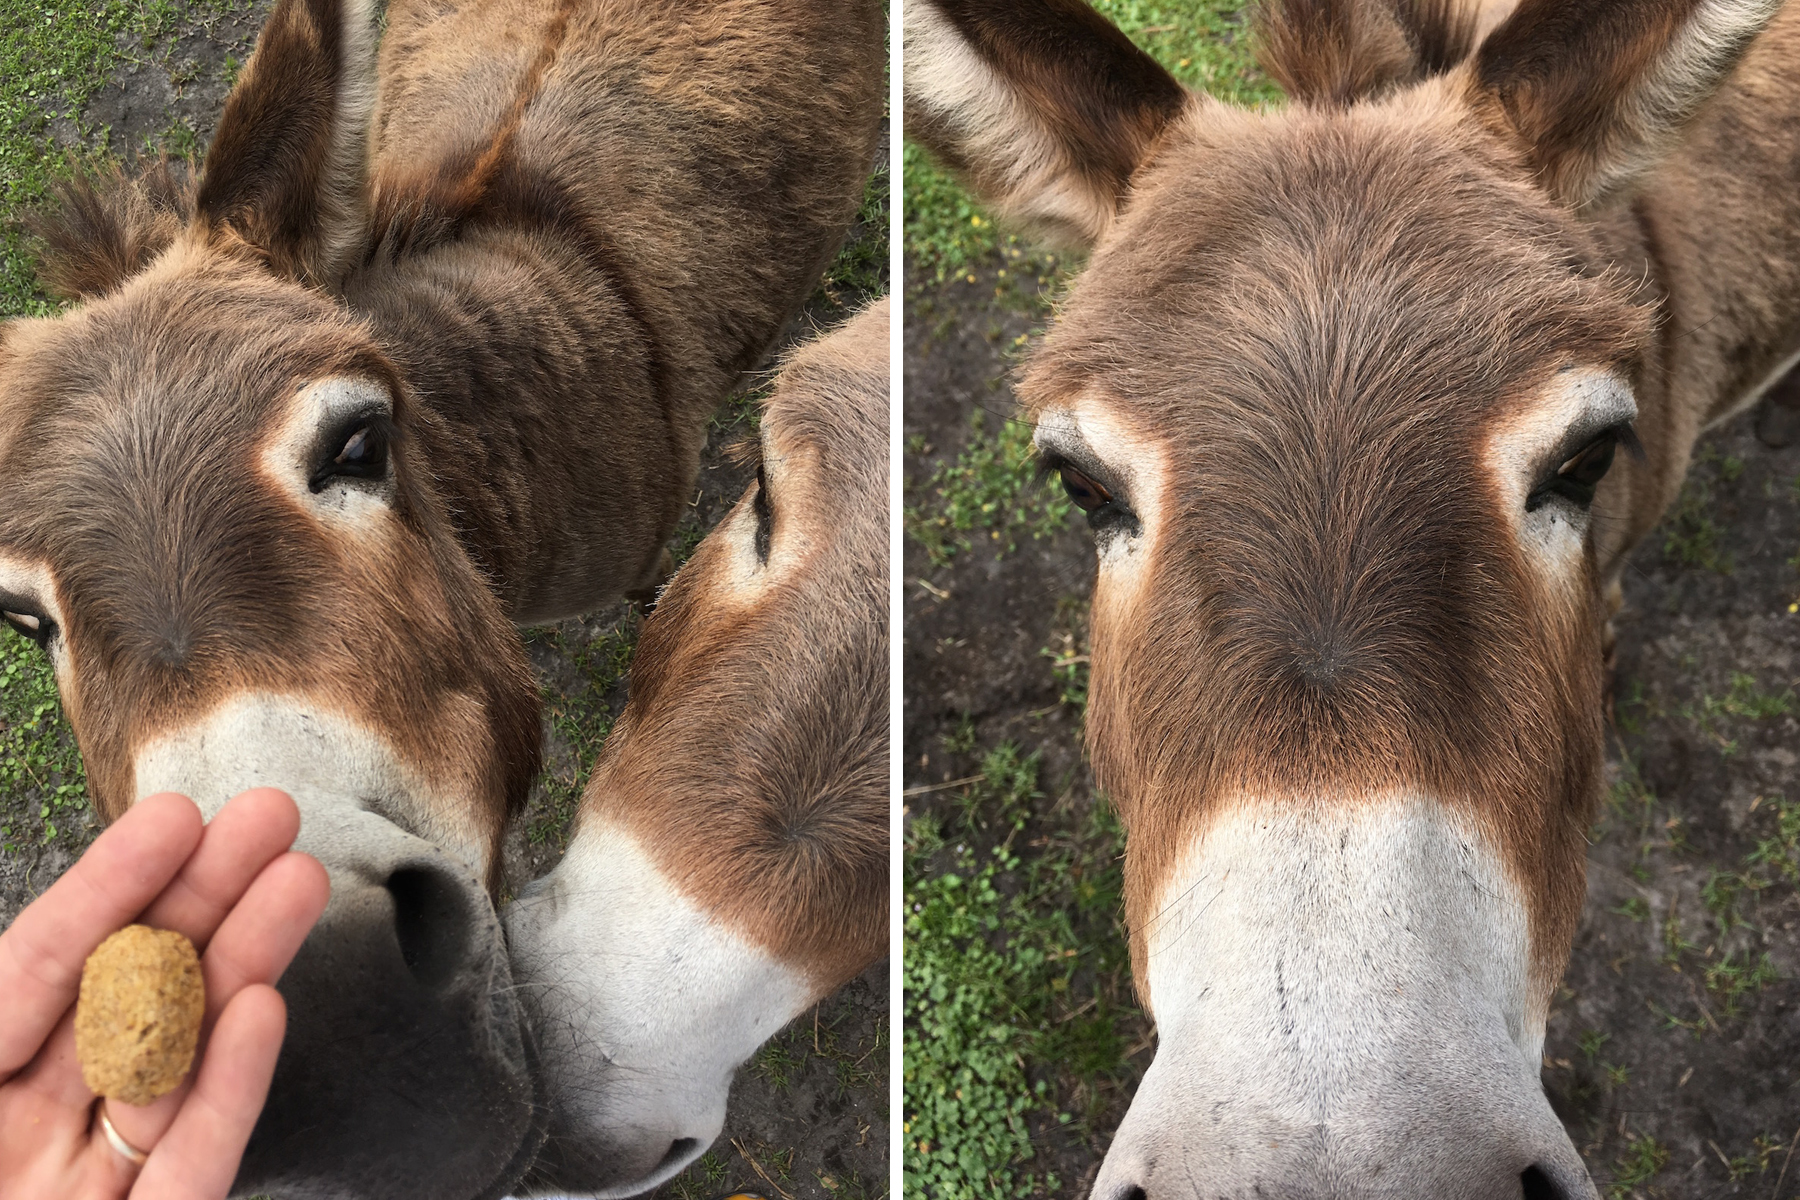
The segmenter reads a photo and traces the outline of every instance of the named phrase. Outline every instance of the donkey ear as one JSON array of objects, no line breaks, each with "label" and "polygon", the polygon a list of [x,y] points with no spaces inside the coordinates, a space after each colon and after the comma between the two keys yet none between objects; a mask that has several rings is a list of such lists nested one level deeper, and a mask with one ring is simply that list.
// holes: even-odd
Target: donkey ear
[{"label": "donkey ear", "polygon": [[1617,193],[1650,167],[1725,77],[1781,5],[1782,0],[1526,0],[1484,40],[1475,58],[1473,73],[1473,103],[1489,124],[1520,144],[1541,185],[1561,203],[1578,210]]},{"label": "donkey ear", "polygon": [[908,135],[923,143],[997,209],[1065,245],[1089,245],[1109,226],[1130,178],[1163,128],[1188,102],[1187,92],[1159,65],[1081,0],[904,0],[906,122]]},{"label": "donkey ear", "polygon": [[368,128],[375,95],[375,28],[369,0],[280,0],[261,33],[256,49],[232,91],[206,159],[196,203],[197,217],[210,235],[225,229],[264,253],[273,269],[316,285],[331,286],[349,270],[365,226]]}]

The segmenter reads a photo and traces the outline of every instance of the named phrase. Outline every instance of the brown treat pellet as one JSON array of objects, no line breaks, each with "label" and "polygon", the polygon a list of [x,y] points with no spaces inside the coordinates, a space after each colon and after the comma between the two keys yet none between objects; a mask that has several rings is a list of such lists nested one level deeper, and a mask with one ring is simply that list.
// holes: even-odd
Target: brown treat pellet
[{"label": "brown treat pellet", "polygon": [[88,957],[83,970],[75,1020],[76,1051],[85,1083],[96,1094],[141,1106],[176,1088],[193,1063],[205,1006],[204,985],[198,957],[192,944],[182,934],[133,924],[111,935]]}]

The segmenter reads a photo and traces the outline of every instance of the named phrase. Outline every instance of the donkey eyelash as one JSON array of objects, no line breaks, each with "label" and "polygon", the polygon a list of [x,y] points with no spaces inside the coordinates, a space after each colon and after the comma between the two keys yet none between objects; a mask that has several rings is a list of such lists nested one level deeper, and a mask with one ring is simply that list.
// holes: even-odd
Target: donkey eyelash
[{"label": "donkey eyelash", "polygon": [[1115,503],[1119,502],[1123,489],[1113,485],[1107,473],[1090,462],[1079,461],[1056,450],[1038,450],[1036,457],[1035,473],[1040,483],[1049,480],[1066,469],[1075,471],[1088,478],[1106,490]]},{"label": "donkey eyelash", "polygon": [[[333,426],[330,433],[321,438],[314,456],[315,465],[308,478],[309,489],[317,494],[335,478],[380,479],[388,473],[395,434],[393,423],[386,413],[377,411],[348,417]],[[346,461],[346,453],[360,433],[364,438],[358,448],[369,455],[369,462]]]},{"label": "donkey eyelash", "polygon": [[29,605],[10,597],[0,596],[0,617],[18,633],[42,647],[46,646],[56,630],[55,623],[46,616]]},{"label": "donkey eyelash", "polygon": [[1610,472],[1616,450],[1621,448],[1640,461],[1644,458],[1644,450],[1631,421],[1622,421],[1593,434],[1581,434],[1567,440],[1551,458],[1552,467],[1526,497],[1526,512],[1533,512],[1558,497],[1583,509],[1591,506],[1598,483]]},{"label": "donkey eyelash", "polygon": [[[1055,474],[1072,503],[1083,510],[1090,528],[1100,535],[1109,535],[1119,531],[1135,534],[1141,531],[1141,523],[1121,494],[1122,490],[1109,482],[1107,474],[1052,450],[1040,453],[1037,472],[1041,481]],[[1099,492],[1098,502],[1092,505],[1085,504],[1076,494],[1078,490]],[[1070,472],[1079,478],[1071,482]]]},{"label": "donkey eyelash", "polygon": [[756,479],[757,489],[752,503],[757,523],[754,541],[756,553],[760,562],[767,564],[771,544],[773,516],[764,462],[758,457]]}]

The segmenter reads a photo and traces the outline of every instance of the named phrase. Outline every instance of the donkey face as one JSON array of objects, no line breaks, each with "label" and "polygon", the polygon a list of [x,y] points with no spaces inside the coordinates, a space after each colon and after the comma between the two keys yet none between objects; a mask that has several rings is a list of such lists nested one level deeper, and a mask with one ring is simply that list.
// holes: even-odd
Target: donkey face
[{"label": "donkey face", "polygon": [[880,956],[886,921],[886,489],[887,305],[884,300],[840,331],[791,358],[763,415],[759,478],[669,585],[644,630],[631,671],[631,699],[586,790],[576,838],[556,871],[529,887],[505,915],[515,972],[537,1017],[552,1113],[550,1135],[531,1180],[557,1194],[627,1195],[646,1190],[683,1169],[719,1135],[733,1071],[764,1039]]},{"label": "donkey face", "polygon": [[1671,462],[1646,361],[1653,316],[1610,260],[1590,217],[1709,91],[1771,11],[1771,4],[1524,5],[1471,53],[1472,30],[1426,6],[1275,5],[1263,32],[1270,69],[1301,103],[1256,116],[1186,94],[1093,13],[1062,1],[1041,6],[921,2],[908,8],[909,119],[997,203],[1094,253],[1020,385],[1043,454],[1097,533],[1089,749],[1127,824],[1126,903],[1138,987],[1157,1020],[1161,1044],[1097,1182],[1095,1196],[1573,1196],[1593,1189],[1536,1080],[1547,1012],[1582,903],[1584,832],[1601,781],[1604,591]]},{"label": "donkey face", "polygon": [[[229,105],[197,196],[121,183],[110,196],[78,194],[71,222],[55,234],[65,279],[89,299],[62,317],[0,328],[0,612],[50,654],[101,813],[110,819],[154,791],[183,791],[210,814],[238,791],[264,784],[290,791],[303,813],[299,843],[331,871],[332,905],[281,982],[292,1015],[275,1086],[240,1173],[239,1186],[291,1196],[387,1195],[470,1196],[510,1183],[532,1124],[526,1049],[488,888],[503,823],[535,772],[538,731],[534,686],[517,637],[455,538],[419,453],[424,420],[380,347],[311,281],[329,274],[331,122],[311,125],[293,106],[333,107],[294,82],[298,49],[334,48],[312,80],[323,87],[356,65],[358,14],[324,26],[319,14],[288,4],[278,9]],[[309,155],[306,190],[257,166]]]}]

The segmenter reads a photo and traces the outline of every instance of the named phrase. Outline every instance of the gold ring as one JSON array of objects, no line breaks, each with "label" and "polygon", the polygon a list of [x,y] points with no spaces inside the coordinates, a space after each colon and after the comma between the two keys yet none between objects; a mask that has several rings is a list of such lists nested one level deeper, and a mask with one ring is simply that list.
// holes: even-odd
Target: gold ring
[{"label": "gold ring", "polygon": [[148,1153],[132,1145],[114,1127],[108,1115],[104,1098],[101,1103],[99,1113],[101,1126],[106,1138],[114,1150],[123,1157],[138,1167],[143,1166],[149,1157]]}]

